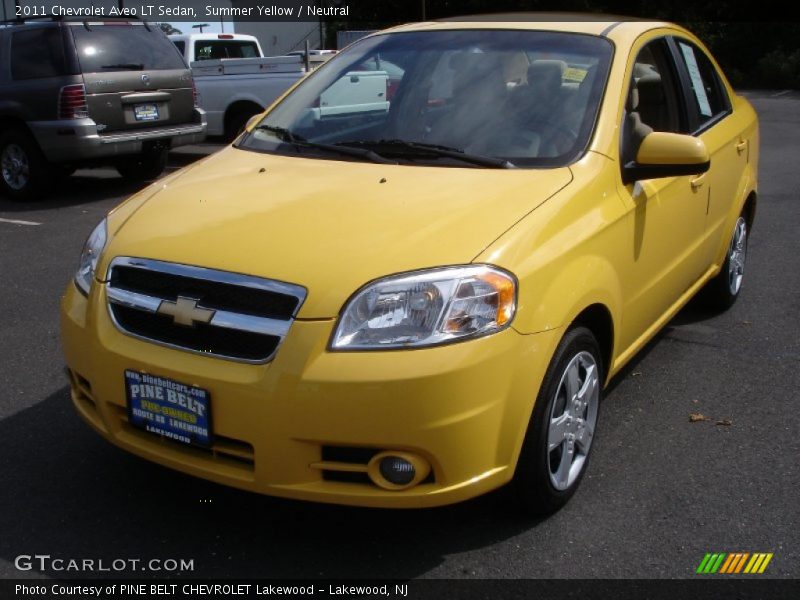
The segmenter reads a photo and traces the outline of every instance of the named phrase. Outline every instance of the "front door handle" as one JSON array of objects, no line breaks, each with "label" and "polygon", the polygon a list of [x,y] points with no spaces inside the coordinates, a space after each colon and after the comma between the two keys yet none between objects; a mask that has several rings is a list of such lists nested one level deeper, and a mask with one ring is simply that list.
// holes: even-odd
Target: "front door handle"
[{"label": "front door handle", "polygon": [[747,147],[747,142],[748,141],[744,140],[736,144],[736,149],[739,154],[743,153]]},{"label": "front door handle", "polygon": [[690,184],[693,190],[696,190],[703,186],[705,182],[705,175],[702,175],[692,180],[691,180]]}]

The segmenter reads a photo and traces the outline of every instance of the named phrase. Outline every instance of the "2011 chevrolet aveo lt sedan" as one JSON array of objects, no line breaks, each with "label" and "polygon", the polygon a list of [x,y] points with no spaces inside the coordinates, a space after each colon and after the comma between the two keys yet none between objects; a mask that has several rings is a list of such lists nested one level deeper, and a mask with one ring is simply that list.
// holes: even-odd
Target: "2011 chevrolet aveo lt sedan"
[{"label": "2011 chevrolet aveo lt sedan", "polygon": [[499,21],[422,23],[385,31],[358,41],[303,81],[252,122],[232,146],[152,184],[109,213],[87,240],[77,272],[62,301],[62,332],[74,406],[86,422],[107,440],[143,458],[215,482],[275,496],[366,506],[421,507],[457,502],[511,483],[517,497],[530,511],[551,512],[570,499],[587,468],[605,384],[702,287],[708,301],[723,309],[735,301],[741,290],[747,243],[756,205],[758,130],[755,112],[731,87],[700,41],[684,29],[665,23]]}]

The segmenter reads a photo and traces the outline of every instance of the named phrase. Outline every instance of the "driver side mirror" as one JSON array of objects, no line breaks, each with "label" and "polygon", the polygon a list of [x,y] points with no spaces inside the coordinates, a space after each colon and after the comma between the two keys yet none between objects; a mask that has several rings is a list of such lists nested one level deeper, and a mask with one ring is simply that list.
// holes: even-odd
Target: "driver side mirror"
[{"label": "driver side mirror", "polygon": [[636,156],[636,160],[624,165],[622,173],[624,183],[628,184],[639,180],[689,175],[697,175],[708,171],[710,167],[710,158],[707,148],[701,139],[688,135],[663,132],[652,132],[645,136],[641,143]]}]

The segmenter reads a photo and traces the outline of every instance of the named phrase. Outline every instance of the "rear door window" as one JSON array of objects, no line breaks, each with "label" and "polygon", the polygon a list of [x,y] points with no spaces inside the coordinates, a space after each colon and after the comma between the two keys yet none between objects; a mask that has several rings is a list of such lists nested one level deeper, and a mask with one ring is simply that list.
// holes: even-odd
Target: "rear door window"
[{"label": "rear door window", "polygon": [[701,129],[728,113],[730,109],[730,101],[714,65],[703,51],[687,41],[678,39],[677,44],[679,59],[685,69],[690,89],[688,101],[690,114],[697,129]]},{"label": "rear door window", "polygon": [[86,26],[78,24],[71,27],[82,71],[86,73],[131,70],[153,70],[186,69],[182,57],[175,46],[171,43],[161,30],[154,27],[149,28],[140,23],[100,24],[91,23]]},{"label": "rear door window", "polygon": [[254,42],[248,41],[236,41],[209,40],[195,42],[195,61],[217,59],[242,58],[250,58],[259,57],[258,48]]},{"label": "rear door window", "polygon": [[24,31],[16,31],[12,34],[11,45],[11,70],[12,78],[16,80],[61,76],[67,73],[63,39],[60,30],[54,27],[44,28],[40,27]]}]

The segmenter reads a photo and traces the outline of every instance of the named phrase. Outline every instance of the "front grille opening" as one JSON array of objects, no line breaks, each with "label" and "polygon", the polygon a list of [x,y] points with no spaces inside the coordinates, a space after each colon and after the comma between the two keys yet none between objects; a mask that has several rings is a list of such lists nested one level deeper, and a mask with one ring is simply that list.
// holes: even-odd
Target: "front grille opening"
[{"label": "front grille opening", "polygon": [[200,300],[200,304],[205,307],[254,316],[286,320],[292,318],[299,303],[298,297],[267,290],[209,280],[201,279],[146,269],[126,266],[115,266],[112,271],[110,283],[112,287],[150,296],[174,301],[180,295]]},{"label": "front grille opening", "polygon": [[150,339],[200,352],[240,359],[257,361],[269,358],[276,350],[280,342],[279,337],[212,326],[207,324],[197,324],[193,328],[175,324],[172,317],[150,313],[112,303],[111,308],[114,317],[120,327],[133,334]]},{"label": "front grille opening", "polygon": [[90,382],[75,371],[68,371],[74,393],[77,399],[87,404],[91,405],[92,408],[96,408],[96,404],[92,392]]},{"label": "front grille opening", "polygon": [[253,446],[245,441],[216,434],[213,437],[213,445],[209,448],[187,445],[167,437],[148,432],[133,426],[129,422],[126,408],[118,405],[113,405],[121,422],[123,428],[127,433],[136,437],[144,442],[154,444],[164,444],[178,451],[244,469],[253,472],[255,468],[255,455]]},{"label": "front grille opening", "polygon": [[92,388],[90,382],[86,378],[82,376],[77,372],[73,371],[75,377],[78,384],[83,388],[90,394],[92,393]]},{"label": "front grille opening", "polygon": [[372,458],[381,451],[380,449],[359,447],[327,446],[322,446],[322,462],[337,462],[346,463],[367,465]]},{"label": "front grille opening", "polygon": [[354,472],[330,470],[322,470],[322,476],[324,481],[340,482],[345,483],[374,485],[366,472]]}]

